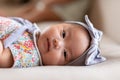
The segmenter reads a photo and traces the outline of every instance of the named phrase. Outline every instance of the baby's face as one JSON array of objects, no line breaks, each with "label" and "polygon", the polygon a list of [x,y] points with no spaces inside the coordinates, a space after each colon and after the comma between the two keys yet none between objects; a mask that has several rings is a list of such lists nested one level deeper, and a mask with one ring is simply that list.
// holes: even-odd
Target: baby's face
[{"label": "baby's face", "polygon": [[38,39],[38,47],[40,51],[42,59],[43,65],[64,65],[72,61],[78,57],[81,56],[84,51],[88,48],[89,44],[88,34],[86,30],[82,27],[78,26],[74,26],[70,24],[63,23],[61,24],[53,25],[46,30],[47,31],[42,32]]}]

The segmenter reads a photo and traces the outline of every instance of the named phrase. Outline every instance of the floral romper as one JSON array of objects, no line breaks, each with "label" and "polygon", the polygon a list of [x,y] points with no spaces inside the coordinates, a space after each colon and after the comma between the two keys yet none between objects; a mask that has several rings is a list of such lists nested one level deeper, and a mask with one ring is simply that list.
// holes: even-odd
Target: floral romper
[{"label": "floral romper", "polygon": [[0,40],[4,41],[3,42],[4,47],[6,48],[8,47],[10,49],[13,56],[14,62],[13,67],[17,68],[28,67],[38,66],[41,65],[41,57],[38,49],[36,43],[36,39],[35,35],[39,32],[40,32],[39,28],[35,25],[26,20],[20,18],[12,17],[10,18],[0,17]]}]

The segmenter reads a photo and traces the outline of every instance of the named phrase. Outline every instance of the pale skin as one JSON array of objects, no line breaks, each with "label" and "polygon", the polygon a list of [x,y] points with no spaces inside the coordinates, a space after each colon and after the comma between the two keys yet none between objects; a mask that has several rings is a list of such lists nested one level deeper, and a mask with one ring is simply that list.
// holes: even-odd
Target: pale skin
[{"label": "pale skin", "polygon": [[41,35],[38,41],[38,47],[41,53],[42,58],[44,66],[45,65],[64,65],[70,62],[78,57],[88,48],[90,39],[89,40],[89,36],[86,30],[82,27],[79,26],[81,25],[75,25],[67,24],[63,23],[63,24],[54,25],[49,29],[41,34]]},{"label": "pale skin", "polygon": [[[38,48],[41,54],[43,65],[64,65],[72,61],[83,54],[85,50],[89,47],[90,39],[88,33],[84,28],[79,25],[75,25],[64,23],[59,24],[53,25],[48,29],[44,31],[39,35],[36,37],[38,38],[37,41]],[[8,67],[12,67],[12,66],[14,63],[12,55],[10,49],[8,48],[5,49],[1,40],[0,41],[0,67],[4,67],[4,68]]]}]

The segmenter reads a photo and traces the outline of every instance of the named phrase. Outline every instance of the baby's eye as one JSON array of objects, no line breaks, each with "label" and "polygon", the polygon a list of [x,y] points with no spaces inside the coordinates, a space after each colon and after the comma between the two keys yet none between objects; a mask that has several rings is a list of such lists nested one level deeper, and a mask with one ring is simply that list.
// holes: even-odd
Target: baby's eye
[{"label": "baby's eye", "polygon": [[64,57],[66,60],[67,54],[67,53],[64,49]]},{"label": "baby's eye", "polygon": [[64,30],[63,29],[62,36],[64,39],[66,35],[66,34]]}]

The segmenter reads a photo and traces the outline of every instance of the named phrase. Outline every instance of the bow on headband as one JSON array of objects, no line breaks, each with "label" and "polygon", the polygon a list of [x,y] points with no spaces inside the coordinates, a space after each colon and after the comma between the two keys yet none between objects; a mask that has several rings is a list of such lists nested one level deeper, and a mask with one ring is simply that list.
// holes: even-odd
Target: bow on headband
[{"label": "bow on headband", "polygon": [[102,62],[106,60],[106,58],[102,57],[100,54],[99,43],[101,39],[103,33],[99,30],[98,30],[95,28],[94,27],[92,23],[90,21],[87,15],[85,15],[85,20],[86,24],[82,23],[83,22],[73,21],[67,21],[67,23],[70,23],[77,24],[81,25],[87,29],[90,35],[91,39],[90,47],[84,52],[82,56],[79,57],[73,61],[66,65],[77,65],[75,66],[84,65],[91,65]]},{"label": "bow on headband", "polygon": [[102,62],[106,60],[105,58],[100,55],[99,44],[99,43],[101,39],[101,37],[103,33],[100,31],[96,29],[95,29],[93,25],[88,18],[87,14],[85,17],[85,20],[88,26],[90,33],[90,34],[92,38],[91,45],[88,51],[86,56],[85,65],[90,65]]}]

